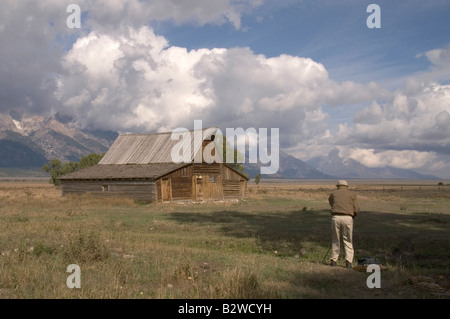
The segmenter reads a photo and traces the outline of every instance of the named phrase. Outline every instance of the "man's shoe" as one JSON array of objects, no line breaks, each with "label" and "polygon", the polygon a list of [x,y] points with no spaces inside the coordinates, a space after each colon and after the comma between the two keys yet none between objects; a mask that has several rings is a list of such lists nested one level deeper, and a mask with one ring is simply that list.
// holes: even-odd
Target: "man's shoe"
[{"label": "man's shoe", "polygon": [[346,261],[346,268],[352,269],[353,267],[352,268],[352,263],[348,261]]},{"label": "man's shoe", "polygon": [[337,267],[337,263],[335,261],[331,260],[330,265],[331,266],[335,267],[336,265]]}]

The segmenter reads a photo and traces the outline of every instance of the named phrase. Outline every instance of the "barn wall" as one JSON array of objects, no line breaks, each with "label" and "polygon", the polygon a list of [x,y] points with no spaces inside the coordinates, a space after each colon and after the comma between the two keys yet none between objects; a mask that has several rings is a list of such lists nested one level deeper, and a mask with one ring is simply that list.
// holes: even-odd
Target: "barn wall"
[{"label": "barn wall", "polygon": [[165,201],[201,201],[235,199],[245,198],[247,186],[247,180],[242,176],[226,166],[222,164],[201,164],[194,163],[155,180],[62,180],[62,195],[75,194],[91,193],[104,196],[131,198],[138,200],[153,201],[163,201],[163,196]]},{"label": "barn wall", "polygon": [[158,179],[156,183],[157,197],[157,201],[208,201],[213,200],[236,199],[244,198],[246,194],[247,180],[242,176],[226,166],[222,164],[218,163],[209,164],[205,163],[194,163],[191,165],[177,170]]},{"label": "barn wall", "polygon": [[162,180],[170,179],[171,192],[170,197],[170,201],[188,201],[192,200],[193,196],[192,189],[192,175],[193,169],[192,165],[182,168],[181,168],[159,179],[158,179],[156,187],[158,192],[157,197],[158,201],[162,201],[162,192],[161,185],[166,182]]},{"label": "barn wall", "polygon": [[202,163],[194,163],[192,166],[193,171],[192,175],[201,175],[205,176],[210,175],[219,175],[221,171],[221,164],[215,163],[210,164]]},{"label": "barn wall", "polygon": [[192,183],[190,178],[184,177],[174,177],[171,179],[172,189],[172,199],[173,201],[182,200],[192,200]]},{"label": "barn wall", "polygon": [[[235,199],[240,199],[246,197],[247,185],[247,179],[227,166],[219,163],[208,164],[204,163],[200,164],[194,163],[192,166],[193,181],[192,185],[194,200],[212,200]],[[201,189],[199,194],[200,184],[201,182]],[[198,179],[201,175],[201,181]]]},{"label": "barn wall", "polygon": [[162,201],[161,190],[161,181],[159,178],[156,182],[156,199],[159,203],[160,202]]},{"label": "barn wall", "polygon": [[199,201],[223,200],[223,192],[221,172],[221,168],[222,164],[216,163],[209,164],[205,163],[193,163],[193,176],[192,180],[193,190],[193,196],[194,200]]},{"label": "barn wall", "polygon": [[222,167],[221,173],[224,180],[246,180],[245,178],[230,168],[224,165]]},{"label": "barn wall", "polygon": [[220,175],[209,175],[203,180],[204,184],[204,196],[206,200],[223,200],[223,190],[222,179]]},{"label": "barn wall", "polygon": [[109,181],[105,180],[91,181],[76,181],[64,180],[62,183],[62,195],[90,193],[103,196],[114,197],[132,198],[133,199],[147,201],[156,201],[156,186],[154,180],[140,181]]},{"label": "barn wall", "polygon": [[241,198],[240,182],[239,181],[231,180],[224,180],[223,183],[223,188],[224,198],[227,199],[232,199]]},{"label": "barn wall", "polygon": [[224,199],[240,199],[246,197],[247,187],[247,181],[244,177],[237,173],[235,171],[224,165],[223,165],[221,170],[223,189],[223,195]]}]

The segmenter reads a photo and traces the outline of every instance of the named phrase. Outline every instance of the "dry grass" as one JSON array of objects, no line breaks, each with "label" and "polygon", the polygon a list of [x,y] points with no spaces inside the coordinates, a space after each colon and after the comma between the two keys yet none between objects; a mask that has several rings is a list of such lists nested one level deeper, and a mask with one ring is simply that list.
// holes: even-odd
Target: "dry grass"
[{"label": "dry grass", "polygon": [[[362,212],[355,222],[355,258],[369,256],[380,258],[389,270],[382,273],[382,289],[370,289],[365,285],[368,274],[340,267],[334,268],[321,264],[329,246],[329,213],[326,199],[334,186],[320,181],[249,184],[248,200],[234,202],[208,203],[141,204],[129,199],[108,199],[89,195],[61,197],[60,190],[46,183],[30,182],[0,182],[0,298],[271,298],[448,298],[449,283],[448,268],[450,235],[448,231],[450,187],[438,187],[430,183],[416,184],[376,184],[354,183],[354,189],[362,199]],[[68,264],[78,264],[82,272],[82,289],[69,289],[66,285]]]}]

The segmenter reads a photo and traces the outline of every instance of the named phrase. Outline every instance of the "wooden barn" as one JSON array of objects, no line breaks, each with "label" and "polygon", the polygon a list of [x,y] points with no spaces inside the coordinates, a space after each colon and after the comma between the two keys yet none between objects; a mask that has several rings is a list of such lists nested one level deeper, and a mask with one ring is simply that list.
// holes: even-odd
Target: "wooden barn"
[{"label": "wooden barn", "polygon": [[[141,134],[124,134],[119,136],[105,155],[99,164],[61,177],[62,189],[62,195],[87,193],[100,194],[105,196],[129,198],[151,202],[195,201],[196,202],[241,199],[246,196],[248,178],[222,162],[216,151],[214,139],[217,128],[208,128],[201,131],[201,140],[193,138],[195,132],[190,131],[192,138],[186,142],[192,143],[190,159],[179,163],[174,163],[171,154],[174,147],[179,146],[179,141],[171,139],[171,133]],[[194,145],[199,140],[202,145]],[[199,151],[194,154],[195,148]],[[202,152],[207,148],[208,152]]]}]

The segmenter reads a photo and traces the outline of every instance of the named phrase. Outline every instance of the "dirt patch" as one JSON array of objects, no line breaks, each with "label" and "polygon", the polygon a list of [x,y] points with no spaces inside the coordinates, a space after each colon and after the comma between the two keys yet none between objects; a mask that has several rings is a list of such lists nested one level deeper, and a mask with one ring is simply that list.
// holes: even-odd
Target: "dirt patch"
[{"label": "dirt patch", "polygon": [[429,293],[437,297],[444,298],[450,298],[450,276],[439,275],[437,276],[426,276],[420,275],[422,276],[412,276],[408,278],[409,284],[415,289],[424,292]]}]

